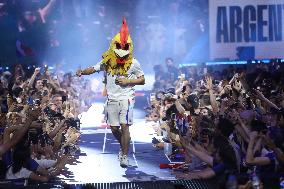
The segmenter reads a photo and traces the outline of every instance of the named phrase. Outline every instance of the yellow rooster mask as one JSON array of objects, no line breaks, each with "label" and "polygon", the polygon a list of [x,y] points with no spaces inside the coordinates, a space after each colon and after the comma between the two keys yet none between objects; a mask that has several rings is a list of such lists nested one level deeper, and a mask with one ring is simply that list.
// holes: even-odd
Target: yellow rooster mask
[{"label": "yellow rooster mask", "polygon": [[102,63],[105,67],[105,69],[108,74],[115,75],[125,76],[132,63],[133,55],[133,45],[132,40],[129,34],[127,23],[125,18],[123,18],[122,26],[121,27],[120,32],[116,34],[114,38],[112,40],[109,49],[102,55],[103,61],[102,59]]}]

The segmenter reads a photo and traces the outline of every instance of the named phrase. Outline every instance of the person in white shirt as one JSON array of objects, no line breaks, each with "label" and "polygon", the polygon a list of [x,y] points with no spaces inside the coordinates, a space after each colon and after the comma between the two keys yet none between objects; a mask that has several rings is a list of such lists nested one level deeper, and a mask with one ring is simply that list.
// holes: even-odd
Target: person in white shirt
[{"label": "person in white shirt", "polygon": [[120,162],[120,166],[124,168],[128,166],[128,152],[130,141],[130,136],[129,127],[133,122],[133,112],[135,91],[133,87],[136,85],[144,85],[145,81],[144,74],[138,61],[133,56],[133,46],[132,41],[128,32],[128,27],[124,18],[120,32],[113,38],[109,48],[103,55],[103,59],[94,66],[81,70],[77,70],[77,76],[85,75],[89,75],[96,72],[102,71],[106,71],[106,91],[107,95],[106,110],[107,123],[110,125],[113,134],[120,144],[119,158]]}]

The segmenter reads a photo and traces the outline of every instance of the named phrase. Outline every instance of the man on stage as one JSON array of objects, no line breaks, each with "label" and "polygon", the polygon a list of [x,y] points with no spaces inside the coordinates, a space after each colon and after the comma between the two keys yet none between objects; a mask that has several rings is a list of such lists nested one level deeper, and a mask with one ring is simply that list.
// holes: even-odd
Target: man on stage
[{"label": "man on stage", "polygon": [[128,31],[128,26],[124,17],[120,32],[115,35],[111,42],[109,49],[104,53],[100,62],[94,66],[82,70],[78,70],[76,74],[79,76],[84,75],[89,75],[96,72],[102,71],[106,71],[106,86],[107,96],[106,111],[107,123],[111,128],[113,134],[120,144],[119,157],[121,167],[126,168],[128,165],[128,153],[130,142],[130,136],[129,127],[133,122],[133,116],[134,98],[135,92],[133,87],[136,85],[144,85],[145,81],[144,74],[138,61],[133,56],[133,44]]}]

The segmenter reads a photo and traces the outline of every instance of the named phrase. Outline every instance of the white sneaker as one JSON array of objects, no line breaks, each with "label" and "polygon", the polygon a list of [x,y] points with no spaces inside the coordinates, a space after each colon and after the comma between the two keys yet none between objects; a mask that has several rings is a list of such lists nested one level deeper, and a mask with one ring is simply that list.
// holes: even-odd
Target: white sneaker
[{"label": "white sneaker", "polygon": [[122,158],[120,160],[120,165],[123,169],[124,168],[128,167],[128,159],[127,155],[122,155]]},{"label": "white sneaker", "polygon": [[122,149],[120,147],[118,155],[118,159],[120,162],[123,155],[122,153]]}]

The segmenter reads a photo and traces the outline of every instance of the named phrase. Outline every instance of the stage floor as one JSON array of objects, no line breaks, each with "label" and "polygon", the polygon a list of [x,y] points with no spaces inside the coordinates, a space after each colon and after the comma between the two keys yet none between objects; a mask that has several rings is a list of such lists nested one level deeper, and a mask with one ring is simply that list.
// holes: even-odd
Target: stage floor
[{"label": "stage floor", "polygon": [[144,116],[144,111],[140,109],[134,109],[134,125],[132,125],[130,129],[131,137],[131,143],[129,153],[129,167],[125,169],[120,167],[117,157],[119,146],[118,142],[114,138],[110,130],[106,128],[102,122],[103,118],[103,103],[93,103],[91,108],[81,116],[81,130],[80,147],[82,155],[78,159],[80,163],[76,165],[68,165],[68,170],[73,174],[66,176],[61,175],[60,178],[69,184],[84,183],[96,183],[119,182],[147,181],[160,180],[172,180],[176,178],[171,174],[171,170],[167,169],[159,169],[159,163],[169,163],[169,161],[161,150],[158,151],[152,147],[151,141],[154,136],[154,131],[149,124],[151,123],[145,123]]}]

